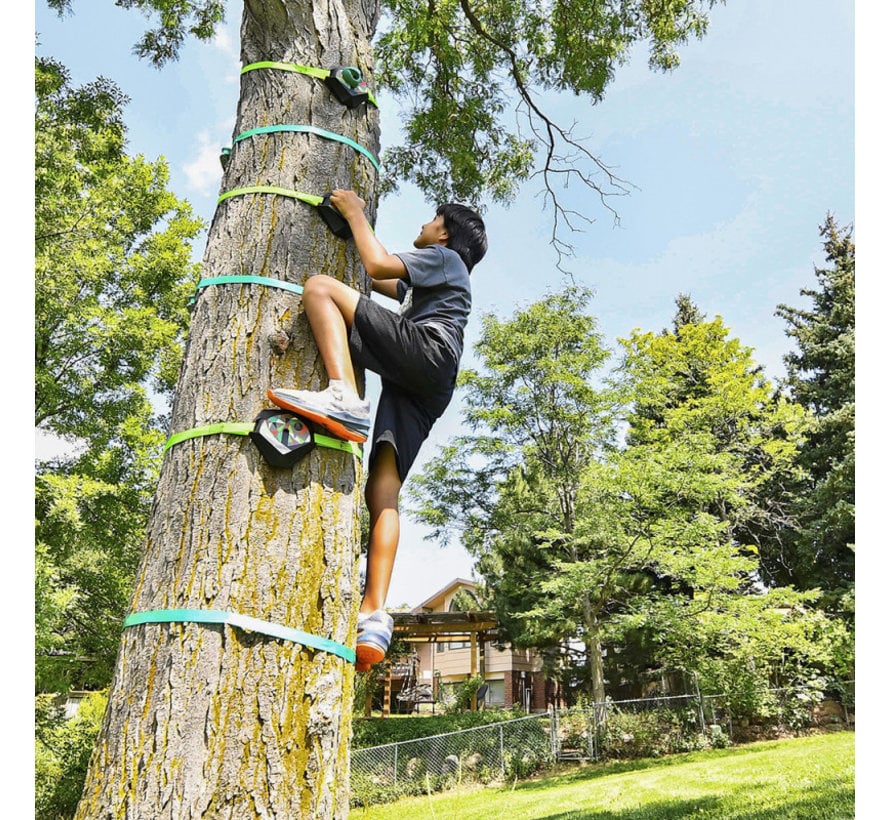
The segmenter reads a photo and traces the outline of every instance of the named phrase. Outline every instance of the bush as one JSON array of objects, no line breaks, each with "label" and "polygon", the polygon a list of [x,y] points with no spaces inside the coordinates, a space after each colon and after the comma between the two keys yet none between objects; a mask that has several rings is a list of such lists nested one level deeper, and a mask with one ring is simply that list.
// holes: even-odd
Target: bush
[{"label": "bush", "polygon": [[66,721],[62,708],[54,705],[52,695],[39,695],[35,700],[35,820],[67,820],[74,814],[82,792],[90,756],[99,732],[108,696],[104,693],[92,693],[81,704],[76,717]]},{"label": "bush", "polygon": [[610,711],[604,729],[601,733],[601,746],[604,757],[630,759],[659,756],[702,749],[709,745],[707,738],[702,735],[695,709],[689,708],[679,711],[666,708],[660,708],[637,712]]},{"label": "bush", "polygon": [[477,675],[466,680],[455,686],[455,700],[447,705],[447,714],[453,714],[470,710],[472,703],[476,696],[478,689],[484,684],[484,677]]}]

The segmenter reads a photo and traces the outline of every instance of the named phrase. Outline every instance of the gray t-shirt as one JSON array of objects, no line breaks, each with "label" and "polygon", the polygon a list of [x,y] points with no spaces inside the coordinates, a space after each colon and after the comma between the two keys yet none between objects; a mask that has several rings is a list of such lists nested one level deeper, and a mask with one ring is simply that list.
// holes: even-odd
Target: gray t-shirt
[{"label": "gray t-shirt", "polygon": [[398,280],[398,299],[402,303],[401,314],[411,321],[435,326],[442,332],[459,361],[463,347],[463,332],[469,318],[471,306],[471,293],[469,273],[460,256],[454,251],[442,245],[433,245],[425,248],[396,253],[407,269],[407,279]]}]

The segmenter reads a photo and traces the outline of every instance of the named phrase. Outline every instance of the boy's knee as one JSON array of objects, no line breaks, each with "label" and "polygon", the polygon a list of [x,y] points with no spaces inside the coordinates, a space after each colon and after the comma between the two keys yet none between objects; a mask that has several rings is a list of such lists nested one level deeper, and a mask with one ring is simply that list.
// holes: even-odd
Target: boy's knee
[{"label": "boy's knee", "polygon": [[314,296],[327,294],[329,291],[329,283],[336,280],[325,274],[317,274],[308,278],[303,285],[303,298],[311,298]]}]

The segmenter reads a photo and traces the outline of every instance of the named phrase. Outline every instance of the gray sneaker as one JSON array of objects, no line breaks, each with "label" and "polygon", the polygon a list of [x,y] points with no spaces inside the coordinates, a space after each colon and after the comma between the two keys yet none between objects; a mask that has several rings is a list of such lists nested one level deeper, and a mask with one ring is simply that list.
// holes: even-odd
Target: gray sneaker
[{"label": "gray sneaker", "polygon": [[336,436],[347,440],[361,443],[366,441],[370,428],[370,404],[368,400],[363,400],[350,390],[343,387],[341,382],[332,382],[324,391],[308,391],[274,387],[269,389],[267,393],[269,399],[277,406],[290,411],[317,423]]}]

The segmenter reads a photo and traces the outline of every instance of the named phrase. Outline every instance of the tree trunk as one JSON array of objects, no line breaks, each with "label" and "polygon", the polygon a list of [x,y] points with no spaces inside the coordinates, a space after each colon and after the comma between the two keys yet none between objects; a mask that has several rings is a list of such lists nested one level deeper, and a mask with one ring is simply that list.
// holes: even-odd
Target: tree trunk
[{"label": "tree trunk", "polygon": [[[174,622],[144,624],[125,628],[101,734],[91,762],[77,818],[341,818],[348,813],[353,666],[334,654],[229,626]],[[358,556],[361,465],[350,453],[318,448],[291,470],[267,466],[248,437],[222,434],[187,439],[167,450],[149,521],[147,542],[130,611],[185,609],[234,611],[354,646],[359,587]],[[269,405],[265,393],[270,384],[319,388],[328,382],[296,294],[252,284],[227,284],[204,288],[198,294],[171,418],[171,434],[219,421],[250,421]],[[327,273],[366,290],[353,243],[333,236],[310,204],[265,193],[230,197],[218,206],[208,237],[202,277],[248,274],[302,283],[313,273]],[[375,0],[246,1],[242,25],[243,64],[269,60],[324,67],[355,64],[370,76],[370,41],[378,14]],[[367,159],[347,145],[305,133],[256,135],[234,144],[220,191],[251,185],[271,185],[320,195],[334,187],[352,187],[366,200],[373,224],[377,173]],[[346,109],[317,78],[265,68],[243,74],[234,135],[268,124],[309,124],[348,137],[377,155],[379,149],[378,116],[373,106]],[[281,353],[282,332],[291,340]]]},{"label": "tree trunk", "polygon": [[606,718],[604,672],[600,634],[599,620],[589,600],[585,595],[584,600],[584,606],[586,641],[591,682],[590,693],[595,706],[598,725],[602,725]]}]

